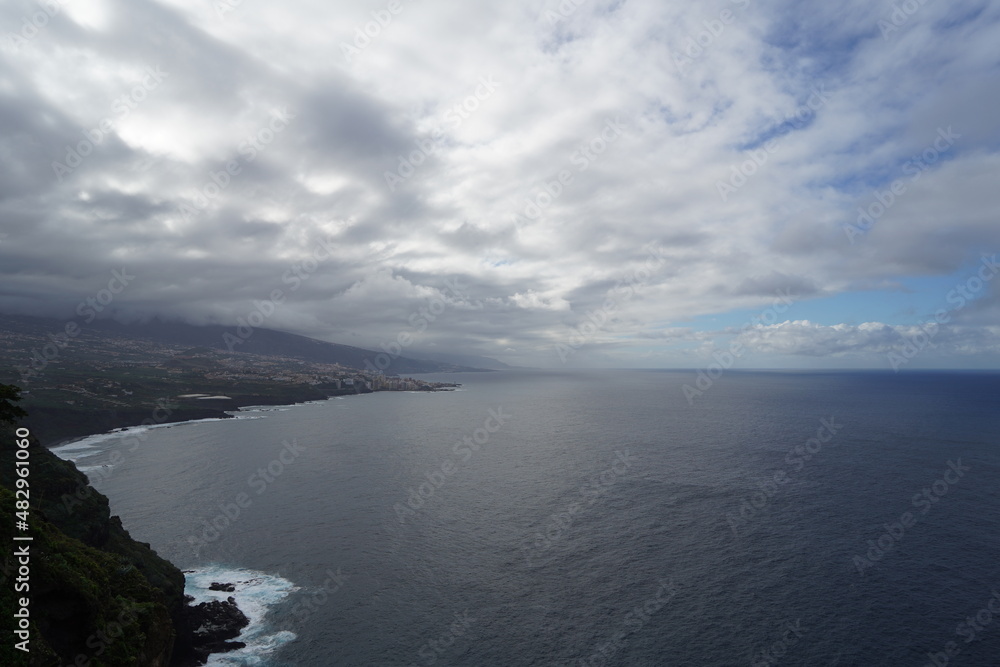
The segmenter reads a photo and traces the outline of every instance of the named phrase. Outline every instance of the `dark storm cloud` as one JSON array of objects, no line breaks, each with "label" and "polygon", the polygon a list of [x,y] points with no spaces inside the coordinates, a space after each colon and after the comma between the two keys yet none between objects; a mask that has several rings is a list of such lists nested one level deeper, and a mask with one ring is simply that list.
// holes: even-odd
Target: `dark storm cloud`
[{"label": "dark storm cloud", "polygon": [[[673,327],[706,315],[762,308],[782,289],[811,300],[897,283],[904,278],[949,275],[1000,244],[995,217],[1000,124],[995,115],[998,70],[990,52],[1000,35],[1000,9],[983,3],[928,4],[889,33],[879,26],[892,7],[862,3],[752,3],[692,60],[678,64],[684,48],[729,1],[684,9],[650,1],[624,3],[610,13],[584,7],[552,25],[537,6],[410,6],[348,63],[340,47],[376,6],[240,5],[221,15],[208,3],[107,0],[65,4],[27,39],[19,38],[39,5],[19,0],[0,6],[4,50],[0,70],[0,311],[70,317],[76,304],[124,269],[137,275],[112,308],[119,319],[161,317],[230,324],[278,287],[289,295],[267,325],[364,346],[395,338],[431,302],[445,307],[411,348],[479,353],[525,364],[559,364],[553,350],[590,318],[602,321],[570,363],[694,365],[732,334]],[[870,363],[905,326],[889,321],[856,326],[786,323],[756,330],[746,342],[764,354]],[[961,312],[962,326],[942,335],[957,355],[993,354],[996,313],[993,287]],[[860,236],[844,232],[895,180],[908,178],[906,161],[928,149],[943,128],[959,135]],[[799,125],[786,123],[819,89],[824,101]],[[777,143],[765,162],[745,167],[767,137]],[[719,182],[735,188],[722,199]]]}]

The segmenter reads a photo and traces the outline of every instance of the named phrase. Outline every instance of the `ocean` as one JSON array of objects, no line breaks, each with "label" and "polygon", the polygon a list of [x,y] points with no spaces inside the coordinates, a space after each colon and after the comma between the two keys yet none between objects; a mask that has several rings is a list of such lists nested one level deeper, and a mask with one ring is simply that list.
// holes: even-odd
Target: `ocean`
[{"label": "ocean", "polygon": [[[503,666],[773,666],[1000,666],[1000,374],[983,372],[727,372],[694,393],[694,371],[609,370],[472,373],[421,378],[463,383],[456,392],[385,392],[277,408],[243,409],[239,419],[187,423],[88,438],[54,450],[84,469],[134,536],[188,572],[188,591],[200,599],[233,595],[252,621],[242,637],[248,648],[213,657],[211,665],[406,667],[424,665]],[[238,584],[236,594],[207,591],[213,580]]]}]

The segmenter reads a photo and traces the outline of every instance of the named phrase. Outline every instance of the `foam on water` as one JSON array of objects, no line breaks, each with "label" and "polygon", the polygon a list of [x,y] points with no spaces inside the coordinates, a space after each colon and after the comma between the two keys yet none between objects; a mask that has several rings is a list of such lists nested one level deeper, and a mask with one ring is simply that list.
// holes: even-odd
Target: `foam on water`
[{"label": "foam on water", "polygon": [[53,452],[59,459],[76,463],[81,460],[95,455],[103,451],[91,446],[71,451],[61,451],[53,450]]},{"label": "foam on water", "polygon": [[[233,568],[218,564],[210,564],[186,573],[185,593],[195,598],[193,604],[215,600],[225,600],[232,596],[241,610],[251,621],[236,640],[246,643],[246,648],[222,654],[213,654],[208,661],[208,666],[264,665],[272,652],[298,637],[295,633],[285,630],[277,630],[269,625],[268,613],[271,608],[299,589],[290,581],[279,576],[241,568]],[[235,592],[213,591],[208,588],[214,582],[235,584]]]},{"label": "foam on water", "polygon": [[[235,415],[230,418],[210,418],[160,424],[135,426],[119,429],[105,433],[89,436],[52,448],[51,452],[61,459],[74,463],[79,471],[88,476],[88,481],[92,484],[98,484],[98,477],[105,477],[125,459],[121,458],[113,464],[114,458],[108,459],[105,455],[127,439],[137,437],[144,439],[143,434],[153,429],[168,428],[188,424],[237,420],[266,419],[267,415]],[[103,473],[95,477],[90,474],[96,472]],[[134,443],[130,443],[130,451],[135,448]]]},{"label": "foam on water", "polygon": [[98,449],[95,445],[105,442],[145,432],[150,427],[140,426],[117,431],[93,435],[54,447],[50,451],[57,456],[65,460],[73,461],[97,453]]},{"label": "foam on water", "polygon": [[[470,377],[467,397],[443,395],[418,401],[388,392],[372,400],[340,400],[329,409],[268,414],[268,425],[236,424],[161,432],[157,446],[137,449],[128,475],[111,475],[106,488],[113,507],[127,527],[164,554],[180,553],[195,520],[248,491],[248,476],[275,456],[276,433],[299,439],[304,450],[223,536],[200,551],[209,562],[294,574],[302,590],[271,606],[248,650],[214,656],[212,664],[362,667],[418,664],[523,667],[570,664],[727,666],[772,661],[789,625],[801,620],[805,638],[787,649],[784,665],[923,665],[949,641],[960,641],[954,627],[983,607],[1000,578],[999,491],[1000,375],[859,373],[763,374],[730,370],[692,407],[681,392],[695,372],[595,371],[519,371]],[[861,574],[856,561],[912,504],[913,495],[939,479],[948,462],[959,458],[972,469],[876,563]],[[498,406],[511,418],[412,515],[398,516],[396,507],[451,455],[454,438],[473,433]],[[998,666],[1000,624],[995,622],[951,662]],[[832,416],[845,427],[798,471],[787,457]],[[325,605],[306,588],[332,567],[355,577]],[[650,616],[662,579],[676,581],[678,594]],[[461,638],[451,634],[451,623],[465,608],[475,621]],[[252,576],[215,573],[207,579],[234,583]],[[762,493],[777,471],[785,471],[787,483]],[[245,466],[207,464],[217,460],[245,461]],[[430,643],[451,645],[436,657]],[[186,455],[200,451],[206,466]]]},{"label": "foam on water", "polygon": [[52,449],[53,452],[57,452],[69,453],[80,450],[92,449],[92,445],[86,442],[80,441],[75,441],[69,444],[62,445]]},{"label": "foam on water", "polygon": [[219,417],[158,424],[127,427],[104,433],[88,436],[51,448],[52,453],[56,454],[60,459],[73,461],[96,453],[95,445],[112,440],[120,439],[140,435],[153,429],[169,428],[191,424],[237,420],[264,419],[266,415],[245,415],[234,413],[226,413],[235,415],[224,419]]}]

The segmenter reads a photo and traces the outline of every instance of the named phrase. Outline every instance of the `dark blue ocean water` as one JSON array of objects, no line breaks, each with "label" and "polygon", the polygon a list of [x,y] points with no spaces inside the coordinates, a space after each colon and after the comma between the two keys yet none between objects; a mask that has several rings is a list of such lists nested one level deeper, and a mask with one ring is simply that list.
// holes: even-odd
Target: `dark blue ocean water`
[{"label": "dark blue ocean water", "polygon": [[[93,438],[58,451],[85,469],[135,536],[190,573],[188,589],[205,598],[209,581],[239,581],[238,602],[254,616],[243,651],[215,658],[214,664],[332,666],[493,665],[866,665],[1000,665],[1000,373],[727,373],[689,405],[680,388],[696,379],[692,372],[623,371],[474,373],[441,378],[465,383],[460,392],[378,393],[285,408],[241,412],[243,419],[185,424],[145,431],[135,450],[115,437]],[[115,449],[123,453],[124,464],[104,468]]]}]

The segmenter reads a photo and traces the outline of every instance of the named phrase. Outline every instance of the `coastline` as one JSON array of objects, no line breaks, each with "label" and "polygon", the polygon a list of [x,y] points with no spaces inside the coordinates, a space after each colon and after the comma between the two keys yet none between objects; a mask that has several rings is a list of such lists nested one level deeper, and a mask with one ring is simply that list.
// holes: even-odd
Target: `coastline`
[{"label": "coastline", "polygon": [[[261,618],[267,609],[241,608],[233,597],[215,599],[194,593],[194,588],[205,588],[197,580],[217,566],[208,566],[194,571],[184,571],[184,603],[175,620],[175,664],[183,666],[208,664],[212,656],[236,652],[240,654],[258,649]],[[45,446],[52,455],[69,462],[89,479],[92,468],[77,464],[78,458],[84,458],[96,443],[115,438],[137,437],[153,428],[168,428],[188,423],[237,419],[263,419],[264,415],[252,415],[254,411],[262,412],[312,403],[324,402],[334,398],[388,391],[429,392],[454,390],[461,384],[441,383],[436,386],[417,390],[369,389],[360,387],[353,391],[323,392],[323,396],[312,392],[290,403],[285,396],[248,395],[225,398],[226,405],[198,409],[192,419],[192,410],[162,410],[161,419],[139,418],[135,414],[116,415],[118,421],[113,427],[96,432],[87,427],[99,422],[80,423],[78,433]],[[252,573],[251,581],[272,580],[283,582],[276,587],[279,600],[296,589],[293,584],[267,573]],[[294,638],[294,634],[267,638],[271,649]],[[227,569],[229,574],[246,571],[235,566]],[[233,578],[240,588],[250,582]],[[195,580],[189,579],[189,574],[195,574]]]},{"label": "coastline", "polygon": [[191,422],[240,418],[236,413],[247,408],[260,407],[287,407],[334,398],[391,391],[424,391],[428,392],[451,391],[460,384],[444,385],[430,389],[406,390],[356,388],[351,390],[317,391],[312,387],[279,395],[257,394],[234,395],[221,400],[213,400],[211,406],[193,402],[200,399],[187,399],[180,403],[164,400],[152,409],[148,408],[82,413],[78,411],[65,410],[66,415],[72,415],[73,419],[71,423],[58,429],[59,437],[44,438],[46,430],[40,422],[52,416],[52,411],[35,409],[34,418],[25,420],[33,433],[42,432],[43,447],[51,450],[77,443],[88,438],[123,433],[136,429],[167,427]]},{"label": "coastline", "polygon": [[[179,570],[184,578],[183,593],[184,601],[174,617],[174,638],[173,657],[170,664],[179,667],[198,667],[209,663],[213,657],[236,652],[242,653],[255,647],[248,644],[255,638],[248,633],[258,633],[262,617],[266,610],[239,605],[238,594],[228,593],[222,596],[213,596],[200,579],[204,579],[206,573],[220,568],[210,565],[196,570]],[[98,433],[89,433],[45,447],[52,455],[70,463],[87,477],[92,489],[93,482],[90,478],[94,471],[77,463],[77,457],[93,450],[93,444],[116,438],[133,437],[152,429],[173,427],[191,423],[237,419],[262,419],[264,416],[242,416],[234,413],[240,410],[258,408],[264,410],[308,404],[317,398],[290,403],[265,403],[258,400],[229,411],[215,410],[212,415],[189,419],[176,417],[154,424],[133,423]],[[256,581],[276,578],[266,573],[253,573],[234,567],[222,572],[215,572],[225,584],[234,583],[241,589],[247,584],[234,576],[236,572],[247,572]],[[297,589],[289,582],[284,582],[282,597]],[[281,643],[294,639],[293,635],[282,637]]]}]

